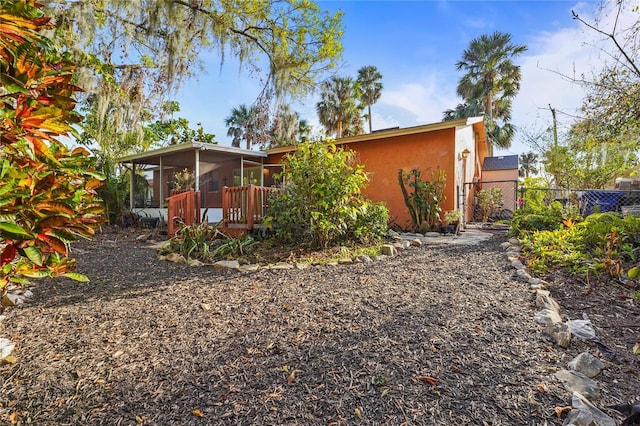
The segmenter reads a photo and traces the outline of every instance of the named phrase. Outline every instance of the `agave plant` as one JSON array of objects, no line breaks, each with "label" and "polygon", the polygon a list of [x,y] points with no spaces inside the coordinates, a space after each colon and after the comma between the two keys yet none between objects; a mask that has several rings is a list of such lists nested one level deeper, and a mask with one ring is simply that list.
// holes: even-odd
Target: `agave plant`
[{"label": "agave plant", "polygon": [[86,281],[86,277],[73,271],[75,262],[68,257],[69,243],[83,236],[91,236],[102,221],[100,214],[103,210],[95,191],[101,184],[101,177],[91,170],[89,152],[82,147],[71,151],[57,139],[61,136],[68,136],[73,130],[71,125],[81,118],[74,110],[75,104],[73,94],[81,89],[70,84],[75,66],[56,53],[42,31],[51,27],[50,18],[44,16],[37,3],[14,0],[0,0],[0,257],[0,295],[5,294],[8,283],[23,284],[30,278],[65,276],[77,280]]}]

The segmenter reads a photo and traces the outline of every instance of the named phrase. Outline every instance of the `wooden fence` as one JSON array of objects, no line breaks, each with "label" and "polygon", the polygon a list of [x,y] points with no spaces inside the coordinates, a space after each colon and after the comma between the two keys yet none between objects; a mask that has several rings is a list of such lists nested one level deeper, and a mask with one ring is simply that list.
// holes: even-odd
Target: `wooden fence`
[{"label": "wooden fence", "polygon": [[168,204],[168,233],[170,236],[174,235],[182,223],[186,225],[190,225],[199,222],[200,218],[200,193],[196,192],[193,189],[180,192],[176,191],[172,193],[172,195],[166,199]]},{"label": "wooden fence", "polygon": [[280,190],[276,188],[248,185],[250,186],[230,187],[223,187],[222,200],[223,226],[229,228],[237,228],[250,230],[260,226],[262,218],[267,214],[269,195]]}]

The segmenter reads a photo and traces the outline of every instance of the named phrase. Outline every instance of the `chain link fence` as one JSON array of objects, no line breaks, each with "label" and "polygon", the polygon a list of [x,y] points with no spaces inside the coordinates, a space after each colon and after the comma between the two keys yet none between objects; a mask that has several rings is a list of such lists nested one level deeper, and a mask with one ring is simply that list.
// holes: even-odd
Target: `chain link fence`
[{"label": "chain link fence", "polygon": [[531,188],[519,187],[519,203],[525,206],[529,202],[543,203],[548,206],[555,201],[559,202],[566,207],[572,205],[576,207],[582,216],[586,216],[593,213],[602,212],[621,212],[623,215],[632,214],[640,217],[640,190],[602,190],[584,189],[582,190],[568,189]]},{"label": "chain link fence", "polygon": [[[462,192],[459,196],[458,203],[462,208],[466,222],[492,222],[511,219],[515,210],[527,206],[527,203],[535,203],[539,205],[549,206],[554,202],[558,202],[564,207],[574,206],[582,216],[603,212],[619,212],[625,217],[628,213],[640,217],[640,190],[634,189],[617,189],[613,190],[583,189],[531,188],[518,185],[518,181],[490,181],[478,183],[465,183]],[[494,199],[484,196],[491,193],[495,195]]]},{"label": "chain link fence", "polygon": [[514,211],[518,208],[519,197],[518,180],[505,180],[503,181],[490,181],[467,183],[464,184],[462,193],[459,200],[459,204],[464,212],[465,222],[492,222],[511,219]]}]

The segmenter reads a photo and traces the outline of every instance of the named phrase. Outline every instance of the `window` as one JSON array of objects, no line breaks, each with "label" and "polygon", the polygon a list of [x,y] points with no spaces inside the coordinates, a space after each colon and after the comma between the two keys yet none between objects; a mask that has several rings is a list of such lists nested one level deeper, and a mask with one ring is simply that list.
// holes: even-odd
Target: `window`
[{"label": "window", "polygon": [[220,191],[219,184],[219,177],[218,172],[210,172],[209,177],[208,192],[216,193]]},{"label": "window", "polygon": [[241,185],[240,180],[241,176],[240,169],[234,169],[233,174],[233,182],[234,186],[253,185],[261,185],[261,167],[245,167],[244,172],[244,181]]}]

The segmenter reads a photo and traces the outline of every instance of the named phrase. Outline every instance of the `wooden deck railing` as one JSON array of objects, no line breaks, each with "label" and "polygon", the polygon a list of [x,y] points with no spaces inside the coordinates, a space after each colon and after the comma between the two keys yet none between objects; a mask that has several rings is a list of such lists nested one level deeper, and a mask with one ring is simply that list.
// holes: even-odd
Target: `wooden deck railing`
[{"label": "wooden deck railing", "polygon": [[174,235],[182,223],[186,225],[190,225],[199,222],[200,218],[200,193],[191,190],[181,192],[177,192],[169,197],[165,198],[168,204],[168,233],[170,236]]},{"label": "wooden deck railing", "polygon": [[223,187],[222,200],[223,226],[231,228],[238,228],[251,230],[259,224],[268,211],[268,199],[270,194],[280,190],[277,188],[265,187],[250,185],[249,186],[233,187]]}]

